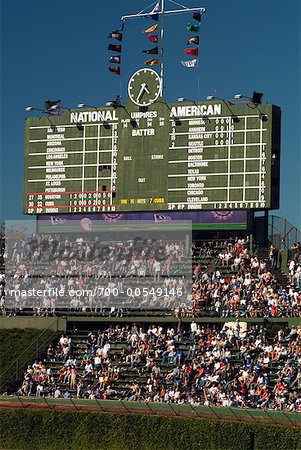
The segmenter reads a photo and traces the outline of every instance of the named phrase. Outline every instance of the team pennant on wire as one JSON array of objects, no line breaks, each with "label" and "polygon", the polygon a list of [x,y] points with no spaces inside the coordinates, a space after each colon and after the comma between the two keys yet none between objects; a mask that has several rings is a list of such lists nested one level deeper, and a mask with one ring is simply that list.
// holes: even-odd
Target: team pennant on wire
[{"label": "team pennant on wire", "polygon": [[109,63],[108,67],[109,71],[115,74],[120,75],[120,66],[112,67],[111,67]]},{"label": "team pennant on wire", "polygon": [[199,32],[199,25],[195,25],[188,23],[187,28],[188,31],[193,32]]},{"label": "team pennant on wire", "polygon": [[158,65],[158,58],[155,58],[145,61],[145,65],[154,66],[154,65]]},{"label": "team pennant on wire", "polygon": [[181,61],[181,63],[184,67],[189,68],[198,67],[198,59],[192,59],[194,60],[185,61]]},{"label": "team pennant on wire", "polygon": [[187,41],[186,45],[192,44],[197,45],[199,45],[199,36],[194,36],[190,37]]},{"label": "team pennant on wire", "polygon": [[198,48],[197,47],[195,48],[190,48],[184,49],[184,52],[190,55],[194,56],[198,56],[199,52]]},{"label": "team pennant on wire", "polygon": [[109,44],[108,49],[109,50],[117,52],[119,52],[120,54],[121,50],[121,45],[119,45]]},{"label": "team pennant on wire", "polygon": [[154,43],[158,43],[158,35],[148,35],[148,39],[152,42]]},{"label": "team pennant on wire", "polygon": [[148,50],[143,50],[142,52],[146,54],[158,54],[158,46],[157,46],[153,48]]},{"label": "team pennant on wire", "polygon": [[111,32],[108,36],[108,38],[112,38],[118,40],[118,41],[122,41],[123,35],[123,33],[118,30]]},{"label": "team pennant on wire", "polygon": [[199,22],[201,22],[201,20],[202,14],[198,12],[197,12],[193,14],[193,19],[194,19]]},{"label": "team pennant on wire", "polygon": [[156,24],[152,26],[145,30],[142,30],[142,33],[145,34],[150,33],[157,30],[158,28],[158,24]]},{"label": "team pennant on wire", "polygon": [[115,63],[120,64],[121,62],[121,56],[119,55],[115,55],[117,56],[112,56],[109,58],[109,62],[111,63]]}]

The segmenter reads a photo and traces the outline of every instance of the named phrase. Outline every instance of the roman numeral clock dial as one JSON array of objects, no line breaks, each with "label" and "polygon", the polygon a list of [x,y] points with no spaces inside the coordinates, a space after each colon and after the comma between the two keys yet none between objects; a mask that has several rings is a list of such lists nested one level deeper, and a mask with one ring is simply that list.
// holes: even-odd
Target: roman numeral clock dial
[{"label": "roman numeral clock dial", "polygon": [[161,94],[161,81],[160,77],[157,72],[151,69],[145,68],[146,69],[141,69],[134,73],[130,79],[128,85],[128,90],[129,98],[138,106],[149,106],[157,100]]}]

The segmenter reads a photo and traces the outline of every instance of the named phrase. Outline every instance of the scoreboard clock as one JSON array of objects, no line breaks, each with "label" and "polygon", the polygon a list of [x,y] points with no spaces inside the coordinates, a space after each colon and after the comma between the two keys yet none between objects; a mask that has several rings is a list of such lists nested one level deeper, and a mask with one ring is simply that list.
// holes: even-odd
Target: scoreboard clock
[{"label": "scoreboard clock", "polygon": [[79,110],[65,110],[61,116],[27,118],[26,123],[25,150],[24,210],[27,214],[80,213],[121,213],[131,211],[139,212],[256,209],[277,208],[279,203],[280,131],[281,112],[279,107],[272,105],[234,105],[229,102],[217,101],[167,105],[161,97],[162,89],[160,77],[154,70],[146,68],[134,73],[128,84],[129,98],[122,107]]},{"label": "scoreboard clock", "polygon": [[157,100],[161,94],[161,78],[155,70],[149,69],[140,69],[133,74],[129,81],[128,86],[128,93],[129,97],[136,105],[141,106],[149,106]]}]

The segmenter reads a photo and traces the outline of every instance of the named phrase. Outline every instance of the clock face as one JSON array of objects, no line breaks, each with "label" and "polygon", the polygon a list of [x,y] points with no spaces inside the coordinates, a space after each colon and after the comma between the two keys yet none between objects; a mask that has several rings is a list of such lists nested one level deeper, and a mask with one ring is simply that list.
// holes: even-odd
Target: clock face
[{"label": "clock face", "polygon": [[146,69],[141,69],[134,73],[130,79],[128,85],[128,93],[130,98],[136,105],[141,106],[148,106],[156,101],[161,94],[161,81],[160,77],[157,72],[151,69],[145,68]]}]

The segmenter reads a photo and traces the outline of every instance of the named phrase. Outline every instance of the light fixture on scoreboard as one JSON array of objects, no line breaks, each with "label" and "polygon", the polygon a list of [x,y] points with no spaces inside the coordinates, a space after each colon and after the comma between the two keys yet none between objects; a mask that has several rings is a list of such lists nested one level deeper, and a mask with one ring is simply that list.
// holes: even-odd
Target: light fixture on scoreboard
[{"label": "light fixture on scoreboard", "polygon": [[[190,99],[185,97],[180,97],[177,99],[179,103],[184,102],[191,102],[195,105],[198,106],[195,100]],[[203,116],[203,118],[204,122],[209,123],[210,123],[210,120],[208,116]]]},{"label": "light fixture on scoreboard", "polygon": [[109,107],[111,107],[115,109],[121,107],[123,107],[121,103],[120,95],[117,95],[115,99],[114,100],[110,100],[106,102],[106,106]]},{"label": "light fixture on scoreboard", "polygon": [[42,112],[40,113],[45,114],[53,116],[57,116],[62,114],[66,108],[62,108],[60,104],[61,100],[53,101],[47,100],[44,102],[45,108],[43,109],[31,106],[27,106],[25,109],[26,112],[37,111]]},{"label": "light fixture on scoreboard", "polygon": [[83,103],[80,103],[76,106],[79,106],[77,107],[81,109],[84,108],[92,108],[97,110],[98,108],[98,107]]},{"label": "light fixture on scoreboard", "polygon": [[236,99],[247,99],[237,102],[230,102],[234,105],[237,104],[245,104],[258,110],[259,114],[259,117],[262,122],[266,122],[267,120],[267,116],[261,112],[258,105],[262,105],[262,101],[263,93],[258,93],[260,92],[253,91],[252,97],[250,97],[240,93],[239,94],[235,94],[234,97]]},{"label": "light fixture on scoreboard", "polygon": [[241,102],[244,103],[252,103],[255,105],[262,104],[262,101],[263,93],[258,93],[260,92],[253,91],[252,97],[239,93],[240,94],[235,94],[234,97],[236,99],[246,99],[248,100]]},{"label": "light fixture on scoreboard", "polygon": [[215,96],[216,95],[210,95],[206,97],[206,100],[211,101],[211,100],[215,100],[222,101],[229,111],[231,113],[232,121],[236,123],[239,122],[239,119],[236,114],[234,114],[229,105],[230,105],[234,104],[228,100],[223,99]]}]

